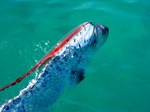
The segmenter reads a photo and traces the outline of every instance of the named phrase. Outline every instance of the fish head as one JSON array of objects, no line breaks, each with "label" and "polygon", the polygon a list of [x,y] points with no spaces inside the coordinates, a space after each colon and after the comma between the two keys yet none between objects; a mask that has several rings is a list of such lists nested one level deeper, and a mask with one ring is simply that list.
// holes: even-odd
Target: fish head
[{"label": "fish head", "polygon": [[90,59],[94,54],[106,41],[108,36],[109,30],[106,26],[99,24],[95,24],[90,22],[86,22],[82,24],[74,30],[73,30],[71,34],[68,34],[72,36],[70,40],[69,42],[68,40],[68,46],[66,48],[68,47],[70,49],[66,52],[70,51],[68,57],[70,56],[71,57],[71,61],[66,66],[73,65],[73,68],[71,72],[71,81],[69,82],[73,82],[73,80],[77,83],[78,83],[84,79],[84,71],[86,66],[90,60]]},{"label": "fish head", "polygon": [[91,42],[89,43],[91,47],[95,48],[99,48],[100,47],[106,42],[108,35],[109,31],[108,27],[107,27],[103,25],[97,24],[99,25],[94,25],[93,34],[91,38]]},{"label": "fish head", "polygon": [[108,36],[109,31],[108,27],[105,26],[100,24],[95,24],[90,22],[86,22],[84,23],[79,27],[80,31],[78,32],[74,38],[75,41],[77,41],[76,43],[74,42],[76,47],[79,48],[86,48],[88,51],[88,49],[94,51],[98,49],[96,48],[100,48],[106,41]]},{"label": "fish head", "polygon": [[[83,51],[84,49],[84,52],[88,51],[89,53],[89,50],[94,51],[98,49],[96,48],[99,48],[104,44],[107,39],[109,31],[109,30],[106,26],[99,24],[95,24],[90,22],[86,22],[80,25],[68,34],[65,36],[65,40],[63,37],[63,41],[60,42],[51,53],[50,55],[52,58],[55,54],[56,57],[56,55],[60,55],[64,53],[64,50],[65,52],[67,48],[75,48],[79,50],[77,51]],[[83,52],[82,54],[84,54]]]}]

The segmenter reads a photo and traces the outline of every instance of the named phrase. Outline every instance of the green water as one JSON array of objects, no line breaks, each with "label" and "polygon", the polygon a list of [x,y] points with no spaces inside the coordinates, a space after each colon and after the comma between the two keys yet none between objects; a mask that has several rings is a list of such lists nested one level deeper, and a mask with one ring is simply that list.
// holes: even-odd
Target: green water
[{"label": "green water", "polygon": [[[106,43],[96,54],[87,69],[85,76],[86,76],[85,80],[76,87],[63,94],[59,101],[54,105],[53,110],[55,112],[150,112],[150,35],[150,0],[74,0],[76,1],[66,0],[0,0],[0,87],[1,87],[9,83],[27,71],[48,51],[56,43],[67,33],[75,27],[86,21],[90,21],[103,24],[109,27],[110,33]],[[17,95],[21,89],[25,87],[32,78],[36,75],[34,73],[22,82],[15,86],[5,91],[0,93],[0,104],[2,104],[9,99]]]}]

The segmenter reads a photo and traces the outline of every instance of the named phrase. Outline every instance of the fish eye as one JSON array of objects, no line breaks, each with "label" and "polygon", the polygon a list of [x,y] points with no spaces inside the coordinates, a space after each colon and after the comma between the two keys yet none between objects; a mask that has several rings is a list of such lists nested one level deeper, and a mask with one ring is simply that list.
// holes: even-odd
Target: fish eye
[{"label": "fish eye", "polygon": [[90,46],[93,47],[95,47],[97,43],[97,39],[95,37],[92,41]]},{"label": "fish eye", "polygon": [[94,38],[93,44],[95,45],[97,42],[96,38],[95,40]]}]

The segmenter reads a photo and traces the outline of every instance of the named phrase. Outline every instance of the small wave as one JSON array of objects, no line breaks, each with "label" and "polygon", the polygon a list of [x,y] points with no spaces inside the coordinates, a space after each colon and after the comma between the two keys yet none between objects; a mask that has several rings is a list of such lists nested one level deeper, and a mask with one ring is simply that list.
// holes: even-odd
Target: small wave
[{"label": "small wave", "polygon": [[83,3],[80,5],[74,8],[74,10],[78,10],[89,9],[98,9],[99,10],[108,11],[112,10],[112,8],[108,6],[104,3],[100,2],[86,2],[84,3]]}]

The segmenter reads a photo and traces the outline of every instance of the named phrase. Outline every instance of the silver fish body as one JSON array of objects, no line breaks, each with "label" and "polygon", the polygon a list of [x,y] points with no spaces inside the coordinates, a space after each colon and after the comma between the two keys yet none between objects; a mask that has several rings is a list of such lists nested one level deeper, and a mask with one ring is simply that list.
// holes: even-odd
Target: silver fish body
[{"label": "silver fish body", "polygon": [[63,92],[64,90],[73,85],[77,84],[84,79],[84,71],[91,58],[94,54],[99,48],[101,46],[104,44],[107,38],[108,34],[108,28],[102,25],[96,25],[92,23],[88,22],[85,22],[77,28],[75,32],[73,29],[73,33],[70,34],[66,37],[69,38],[57,51],[53,57],[46,65],[36,80],[34,79],[32,80],[26,88],[21,91],[19,95],[5,103],[4,103],[0,109],[0,112],[47,112],[49,107],[58,99]]}]

